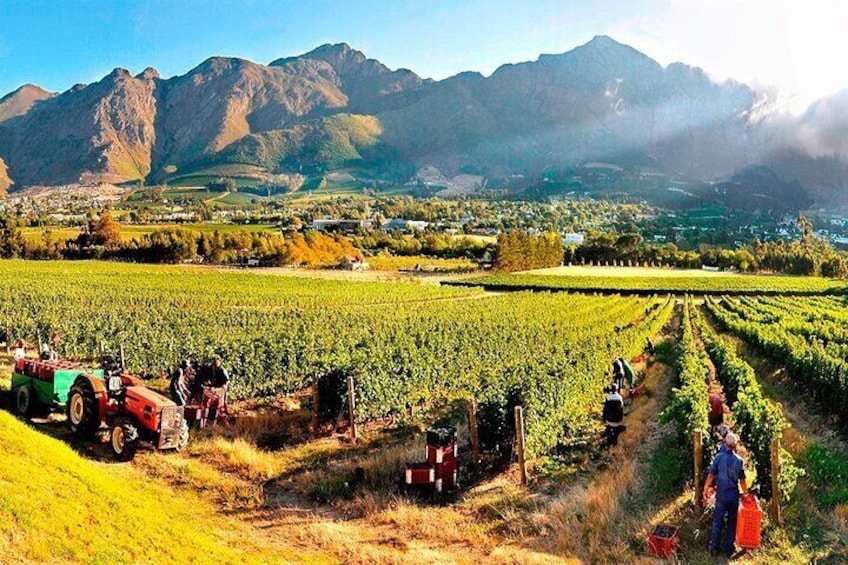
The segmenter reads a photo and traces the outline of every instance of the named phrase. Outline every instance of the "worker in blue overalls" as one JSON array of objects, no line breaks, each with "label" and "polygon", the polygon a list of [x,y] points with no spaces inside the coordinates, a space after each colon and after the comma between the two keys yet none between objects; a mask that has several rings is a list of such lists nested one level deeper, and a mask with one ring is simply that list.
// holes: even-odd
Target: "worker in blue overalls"
[{"label": "worker in blue overalls", "polygon": [[728,432],[724,439],[724,448],[719,450],[711,463],[708,476],[704,488],[705,501],[709,497],[709,493],[714,483],[716,489],[715,508],[710,540],[710,552],[712,556],[718,555],[721,547],[721,535],[726,516],[726,526],[724,550],[728,558],[734,554],[735,546],[736,523],[740,497],[746,495],[747,489],[745,478],[743,461],[736,453],[738,439],[736,435]]}]

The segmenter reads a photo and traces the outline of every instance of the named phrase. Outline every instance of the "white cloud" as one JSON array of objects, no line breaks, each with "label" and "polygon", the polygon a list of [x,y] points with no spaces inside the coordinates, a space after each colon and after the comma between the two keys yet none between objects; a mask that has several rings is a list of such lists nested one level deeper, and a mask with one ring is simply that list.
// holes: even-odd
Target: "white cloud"
[{"label": "white cloud", "polygon": [[709,2],[697,2],[690,0],[675,0],[655,10],[648,11],[640,17],[612,25],[607,31],[610,35],[643,51],[665,64],[681,61],[702,67],[716,79],[734,78],[748,83],[778,86],[783,96],[793,100],[793,110],[800,111],[814,99],[831,94],[848,86],[848,76],[843,71],[842,54],[848,53],[848,3],[823,0],[713,0]]}]

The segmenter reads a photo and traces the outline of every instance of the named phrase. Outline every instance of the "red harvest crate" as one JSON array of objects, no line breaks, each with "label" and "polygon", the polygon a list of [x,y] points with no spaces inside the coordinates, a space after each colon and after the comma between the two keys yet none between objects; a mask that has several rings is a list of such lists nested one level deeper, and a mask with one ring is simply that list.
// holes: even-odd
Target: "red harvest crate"
[{"label": "red harvest crate", "polygon": [[420,463],[407,463],[405,471],[405,481],[406,485],[432,485],[436,483],[436,466],[429,462],[422,462]]},{"label": "red harvest crate", "polygon": [[647,538],[647,552],[653,556],[665,559],[671,559],[676,557],[679,541],[677,533],[679,528],[676,526],[664,524],[658,524]]},{"label": "red harvest crate", "polygon": [[458,480],[458,461],[453,459],[437,465],[436,466],[436,479],[435,484],[437,492],[441,492],[445,489],[449,489],[457,486]]},{"label": "red harvest crate", "polygon": [[455,460],[457,457],[457,447],[455,443],[450,445],[437,447],[430,445],[426,446],[426,460],[435,464],[439,464],[445,461]]},{"label": "red harvest crate", "polygon": [[739,508],[737,519],[736,538],[736,542],[740,547],[748,549],[755,549],[759,547],[761,542],[761,522],[764,514],[760,507],[758,500],[754,495],[742,497]]}]

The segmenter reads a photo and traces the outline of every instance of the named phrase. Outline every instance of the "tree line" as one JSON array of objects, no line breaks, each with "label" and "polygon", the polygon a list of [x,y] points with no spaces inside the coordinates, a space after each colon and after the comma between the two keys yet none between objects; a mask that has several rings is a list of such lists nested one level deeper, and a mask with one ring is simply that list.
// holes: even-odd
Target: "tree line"
[{"label": "tree line", "polygon": [[788,241],[782,240],[764,242],[757,239],[748,245],[733,249],[723,247],[702,245],[698,250],[680,250],[673,244],[645,243],[639,233],[590,232],[581,245],[569,247],[565,254],[565,262],[577,264],[607,262],[642,264],[659,264],[683,268],[699,268],[703,265],[725,269],[733,269],[744,272],[758,272],[763,271],[787,274],[844,278],[848,277],[848,255],[836,250],[825,240],[813,234],[813,225],[801,215],[796,221],[802,234],[801,239]]},{"label": "tree line", "polygon": [[289,266],[336,265],[345,257],[361,258],[361,253],[347,238],[314,232],[288,234],[263,232],[259,233],[243,231],[206,233],[178,227],[167,227],[139,237],[127,239],[122,237],[120,225],[107,210],[96,216],[90,215],[76,238],[62,240],[57,238],[47,229],[38,239],[27,240],[11,217],[0,217],[0,257],[32,259],[109,259],[156,263],[174,263],[193,261],[216,264],[237,264],[253,258],[269,266]]}]

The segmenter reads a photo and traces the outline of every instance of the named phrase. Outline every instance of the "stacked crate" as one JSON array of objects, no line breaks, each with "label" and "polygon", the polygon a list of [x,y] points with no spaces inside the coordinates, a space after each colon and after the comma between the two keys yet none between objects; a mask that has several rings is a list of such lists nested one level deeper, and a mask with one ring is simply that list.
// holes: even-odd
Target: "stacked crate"
[{"label": "stacked crate", "polygon": [[407,463],[405,473],[405,484],[410,487],[422,487],[433,488],[440,493],[444,490],[454,488],[458,483],[458,470],[456,434],[455,428],[449,427],[447,428],[432,428],[427,430],[426,434],[425,461],[418,463]]}]

